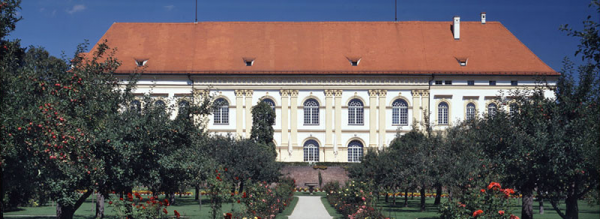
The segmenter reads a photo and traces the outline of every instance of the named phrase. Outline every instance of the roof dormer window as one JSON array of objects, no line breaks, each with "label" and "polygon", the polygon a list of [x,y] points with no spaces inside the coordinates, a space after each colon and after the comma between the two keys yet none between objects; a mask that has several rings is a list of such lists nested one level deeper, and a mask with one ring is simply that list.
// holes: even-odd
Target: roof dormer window
[{"label": "roof dormer window", "polygon": [[245,65],[246,66],[253,66],[254,62],[254,58],[243,58]]},{"label": "roof dormer window", "polygon": [[136,66],[141,67],[145,66],[145,64],[146,64],[148,60],[146,59],[137,59],[135,60]]},{"label": "roof dormer window", "polygon": [[456,58],[456,59],[458,62],[460,66],[467,66],[468,58]]},{"label": "roof dormer window", "polygon": [[347,58],[350,62],[351,66],[358,66],[358,65],[360,62],[361,58],[351,57],[347,57]]}]

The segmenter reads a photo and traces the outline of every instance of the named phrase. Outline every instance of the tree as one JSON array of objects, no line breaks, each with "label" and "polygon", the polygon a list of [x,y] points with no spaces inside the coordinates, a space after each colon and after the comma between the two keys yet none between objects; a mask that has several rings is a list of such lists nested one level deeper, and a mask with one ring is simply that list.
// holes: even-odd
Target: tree
[{"label": "tree", "polygon": [[250,138],[256,142],[265,146],[267,151],[268,151],[272,154],[273,160],[277,155],[273,138],[274,131],[273,126],[276,116],[274,110],[266,103],[261,101],[256,104],[252,109],[252,117],[253,115],[251,134]]}]

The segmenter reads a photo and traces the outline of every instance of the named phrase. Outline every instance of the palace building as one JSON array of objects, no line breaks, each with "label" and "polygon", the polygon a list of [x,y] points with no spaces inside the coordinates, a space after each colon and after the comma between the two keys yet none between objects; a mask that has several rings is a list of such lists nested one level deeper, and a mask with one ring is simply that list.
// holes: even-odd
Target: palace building
[{"label": "palace building", "polygon": [[410,131],[414,123],[421,124],[427,112],[435,130],[441,130],[460,121],[494,112],[501,108],[512,110],[496,101],[500,91],[531,88],[537,84],[536,79],[542,75],[552,86],[559,74],[542,61],[499,22],[487,22],[483,12],[479,21],[460,21],[460,17],[454,17],[452,21],[431,22],[419,21],[395,22],[208,22],[186,23],[114,23],[100,40],[117,49],[115,57],[123,63],[116,73],[124,76],[136,72],[143,72],[135,92],[139,95],[149,93],[160,104],[178,104],[194,93],[209,89],[221,106],[205,120],[208,132],[249,138],[252,124],[251,107],[261,100],[269,104],[276,110],[275,139],[278,162],[359,162],[367,148],[385,148],[395,136]]}]

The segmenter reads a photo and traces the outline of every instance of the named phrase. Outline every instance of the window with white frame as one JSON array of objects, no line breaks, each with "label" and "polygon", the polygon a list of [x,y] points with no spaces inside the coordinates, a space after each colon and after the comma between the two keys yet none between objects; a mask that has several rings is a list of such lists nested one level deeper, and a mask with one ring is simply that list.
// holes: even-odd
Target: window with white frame
[{"label": "window with white frame", "polygon": [[467,120],[471,120],[475,118],[476,113],[476,109],[475,104],[471,103],[469,103],[468,105],[467,103],[466,112],[466,116]]},{"label": "window with white frame", "polygon": [[309,140],[305,142],[304,147],[304,161],[307,162],[318,162],[319,160],[319,145],[317,141],[313,140]]},{"label": "window with white frame", "polygon": [[497,105],[494,103],[490,103],[488,106],[488,116],[493,117],[496,115],[497,109]]},{"label": "window with white frame", "polygon": [[351,125],[363,125],[364,123],[364,106],[362,102],[358,99],[354,99],[349,102],[348,107],[348,124]]},{"label": "window with white frame", "polygon": [[228,101],[222,98],[220,98],[214,101],[214,103],[215,107],[213,113],[213,124],[217,125],[221,125],[228,124],[229,122],[229,108]]},{"label": "window with white frame", "polygon": [[188,110],[190,105],[188,101],[186,100],[180,100],[178,104],[178,114],[187,113]]},{"label": "window with white frame", "polygon": [[130,104],[130,110],[140,113],[141,111],[141,102],[138,100],[133,100]]},{"label": "window with white frame", "polygon": [[260,102],[263,102],[269,105],[273,111],[274,115],[276,115],[276,106],[274,101],[270,99],[266,98],[265,98]]},{"label": "window with white frame", "polygon": [[438,105],[438,124],[448,124],[448,112],[449,108],[447,103],[445,102],[443,102]]},{"label": "window with white frame", "polygon": [[514,116],[518,111],[518,105],[515,103],[513,103],[509,105],[509,110],[510,116]]},{"label": "window with white frame", "polygon": [[408,105],[405,100],[400,99],[396,99],[392,104],[392,124],[395,125],[399,125],[404,126],[408,125]]},{"label": "window with white frame", "polygon": [[360,141],[356,140],[352,140],[348,146],[348,162],[361,162],[363,155],[363,145]]},{"label": "window with white frame", "polygon": [[304,124],[307,125],[318,125],[319,123],[319,103],[314,99],[309,99],[304,102],[304,109],[303,107],[304,113]]},{"label": "window with white frame", "polygon": [[157,100],[153,102],[153,104],[154,108],[160,110],[160,114],[158,115],[164,116],[166,113],[166,103],[162,100]]}]

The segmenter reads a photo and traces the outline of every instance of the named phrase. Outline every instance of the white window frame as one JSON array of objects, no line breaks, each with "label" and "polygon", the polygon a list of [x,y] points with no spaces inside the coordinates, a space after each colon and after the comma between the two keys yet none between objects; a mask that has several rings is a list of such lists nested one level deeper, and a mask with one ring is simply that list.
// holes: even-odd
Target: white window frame
[{"label": "white window frame", "polygon": [[352,99],[348,104],[348,124],[351,125],[364,125],[364,106],[363,102],[359,99]]},{"label": "white window frame", "polygon": [[402,99],[396,99],[392,104],[392,125],[403,126],[407,126],[408,124],[408,103]]}]

